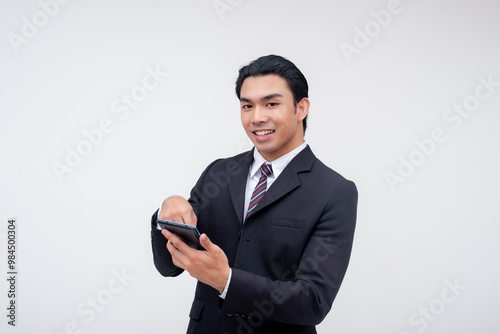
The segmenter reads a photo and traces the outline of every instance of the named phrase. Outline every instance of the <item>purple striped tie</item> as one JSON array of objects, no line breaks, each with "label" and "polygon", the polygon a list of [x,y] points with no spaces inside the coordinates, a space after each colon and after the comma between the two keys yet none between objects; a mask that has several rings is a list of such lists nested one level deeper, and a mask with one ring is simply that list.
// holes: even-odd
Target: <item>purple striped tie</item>
[{"label": "purple striped tie", "polygon": [[255,208],[266,192],[267,186],[267,177],[272,174],[272,165],[263,163],[260,168],[261,172],[261,176],[258,183],[255,188],[251,197],[247,213],[245,219],[249,217],[251,213]]}]

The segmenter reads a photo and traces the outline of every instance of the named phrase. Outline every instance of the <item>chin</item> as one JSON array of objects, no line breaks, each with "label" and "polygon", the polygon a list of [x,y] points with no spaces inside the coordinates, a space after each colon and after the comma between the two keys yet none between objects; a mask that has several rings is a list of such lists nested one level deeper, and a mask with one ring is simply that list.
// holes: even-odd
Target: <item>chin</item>
[{"label": "chin", "polygon": [[259,146],[256,145],[255,147],[256,147],[258,151],[262,154],[272,154],[275,150],[271,148],[264,146],[261,145]]}]

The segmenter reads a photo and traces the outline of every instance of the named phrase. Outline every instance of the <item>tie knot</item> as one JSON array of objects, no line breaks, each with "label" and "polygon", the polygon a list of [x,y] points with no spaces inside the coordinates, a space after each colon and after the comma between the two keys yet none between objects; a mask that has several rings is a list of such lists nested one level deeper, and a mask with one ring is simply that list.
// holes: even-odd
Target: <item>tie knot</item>
[{"label": "tie knot", "polygon": [[267,164],[263,163],[261,167],[261,173],[264,175],[269,176],[271,175],[273,171],[272,170],[272,166],[271,164]]}]

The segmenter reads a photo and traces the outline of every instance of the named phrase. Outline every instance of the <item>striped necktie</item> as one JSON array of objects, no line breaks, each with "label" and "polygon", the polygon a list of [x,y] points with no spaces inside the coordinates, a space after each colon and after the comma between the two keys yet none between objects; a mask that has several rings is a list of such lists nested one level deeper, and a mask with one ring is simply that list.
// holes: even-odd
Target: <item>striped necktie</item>
[{"label": "striped necktie", "polygon": [[247,213],[245,219],[249,217],[259,202],[265,194],[267,189],[267,177],[272,174],[272,164],[264,164],[260,167],[261,175],[258,183],[255,188],[251,197]]}]

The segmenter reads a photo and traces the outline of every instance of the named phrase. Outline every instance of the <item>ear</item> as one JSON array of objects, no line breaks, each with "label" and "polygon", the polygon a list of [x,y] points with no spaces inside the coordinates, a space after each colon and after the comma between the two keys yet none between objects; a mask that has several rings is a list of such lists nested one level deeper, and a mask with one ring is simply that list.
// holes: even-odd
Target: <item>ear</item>
[{"label": "ear", "polygon": [[310,104],[310,100],[309,99],[304,97],[302,100],[297,103],[297,108],[296,106],[297,113],[296,111],[297,117],[297,121],[302,122],[303,120],[307,115],[309,111]]}]

